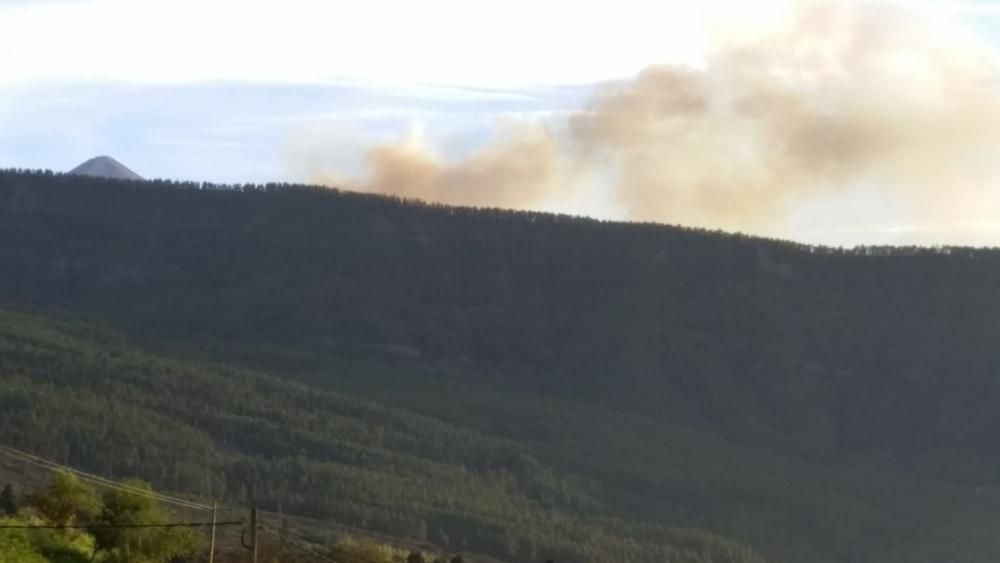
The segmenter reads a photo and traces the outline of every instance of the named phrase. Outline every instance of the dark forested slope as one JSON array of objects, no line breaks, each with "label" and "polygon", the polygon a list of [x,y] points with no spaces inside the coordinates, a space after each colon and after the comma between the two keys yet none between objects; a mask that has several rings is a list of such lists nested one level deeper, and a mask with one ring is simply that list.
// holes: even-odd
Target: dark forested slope
[{"label": "dark forested slope", "polygon": [[[781,561],[988,561],[1000,556],[1000,547],[988,531],[999,515],[1000,351],[1000,253],[986,250],[869,248],[844,251],[661,226],[611,223],[534,213],[446,208],[304,187],[221,188],[7,172],[0,174],[0,304],[35,317],[5,316],[10,340],[51,316],[108,326],[116,347],[145,358],[140,362],[225,362],[196,378],[154,368],[150,388],[106,380],[66,366],[67,351],[42,361],[12,345],[3,353],[5,393],[7,438],[92,468],[111,461],[92,455],[105,436],[57,426],[36,434],[28,429],[46,407],[72,401],[107,418],[98,399],[151,409],[146,425],[178,430],[160,434],[211,452],[190,457],[211,461],[149,478],[172,487],[210,486],[233,498],[290,503],[297,510],[439,542],[485,533],[479,549],[518,560],[549,550],[588,560],[662,561],[654,546],[684,544],[661,535],[686,525],[731,537]],[[459,483],[458,468],[470,474],[462,502],[432,493],[413,499],[412,471],[428,483]],[[125,459],[183,458],[166,444],[142,438],[142,455],[114,446]],[[356,438],[347,438],[319,413],[353,411]],[[352,489],[351,513],[319,494],[330,482]],[[374,454],[376,420],[384,417],[402,434]],[[276,387],[232,383],[228,370],[249,370]],[[262,403],[256,412],[239,401],[197,406],[215,392]],[[274,484],[271,492],[246,491],[246,469]],[[643,544],[631,551],[610,541],[587,543],[599,531]],[[367,408],[322,404],[322,393],[339,393],[340,401],[377,401]],[[358,467],[394,477],[366,482]],[[146,371],[118,366],[132,378]]]}]

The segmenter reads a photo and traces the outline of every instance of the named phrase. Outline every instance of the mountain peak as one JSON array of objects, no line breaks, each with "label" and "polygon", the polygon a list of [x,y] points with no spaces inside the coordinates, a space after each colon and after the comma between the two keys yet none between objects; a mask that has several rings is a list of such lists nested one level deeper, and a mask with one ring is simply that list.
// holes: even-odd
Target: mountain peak
[{"label": "mountain peak", "polygon": [[121,163],[109,156],[99,156],[88,160],[70,171],[69,174],[127,180],[145,180],[143,178]]}]

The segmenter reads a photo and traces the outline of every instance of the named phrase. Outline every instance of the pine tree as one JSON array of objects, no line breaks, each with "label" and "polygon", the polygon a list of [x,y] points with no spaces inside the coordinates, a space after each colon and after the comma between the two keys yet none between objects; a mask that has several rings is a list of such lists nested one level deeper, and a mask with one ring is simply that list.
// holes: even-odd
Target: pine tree
[{"label": "pine tree", "polygon": [[14,516],[18,509],[15,495],[12,487],[8,482],[0,492],[0,512],[8,516]]}]

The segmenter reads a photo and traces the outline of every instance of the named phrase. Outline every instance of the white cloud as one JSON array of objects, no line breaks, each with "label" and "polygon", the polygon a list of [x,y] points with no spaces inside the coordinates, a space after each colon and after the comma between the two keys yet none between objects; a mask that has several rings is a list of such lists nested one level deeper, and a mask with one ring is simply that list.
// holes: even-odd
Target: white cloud
[{"label": "white cloud", "polygon": [[0,4],[0,82],[93,79],[158,82],[224,80],[316,82],[340,77],[402,83],[443,83],[467,85],[507,85],[573,83],[628,76],[649,63],[697,60],[701,38],[699,7],[680,1],[619,0],[613,4],[559,1],[388,0],[282,1],[228,0],[93,0],[73,2]]},{"label": "white cloud", "polygon": [[[705,12],[741,18],[766,18],[782,13],[790,0],[707,0],[699,3],[680,0],[627,0],[584,2],[569,0],[363,0],[0,0],[0,84],[52,80],[98,80],[160,82],[231,80],[259,82],[325,82],[335,79],[360,79],[386,86],[421,83],[485,86],[511,86],[578,83],[629,77],[648,64],[667,62],[699,63],[703,53]],[[981,0],[857,0],[897,4],[966,20],[989,20],[1000,14],[1000,2]]]}]

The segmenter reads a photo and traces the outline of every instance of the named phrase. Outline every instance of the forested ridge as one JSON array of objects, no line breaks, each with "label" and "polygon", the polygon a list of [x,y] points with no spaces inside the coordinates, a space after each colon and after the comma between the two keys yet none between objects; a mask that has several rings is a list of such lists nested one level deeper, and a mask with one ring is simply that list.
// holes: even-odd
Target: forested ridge
[{"label": "forested ridge", "polygon": [[223,186],[107,180],[11,171],[0,173],[0,305],[8,310],[0,316],[0,441],[109,475],[143,477],[154,485],[352,525],[516,561],[583,561],[986,562],[1000,557],[1000,450],[997,446],[1000,350],[1000,251],[962,248],[825,248],[657,225],[624,224],[536,213],[452,208],[301,186]]}]

